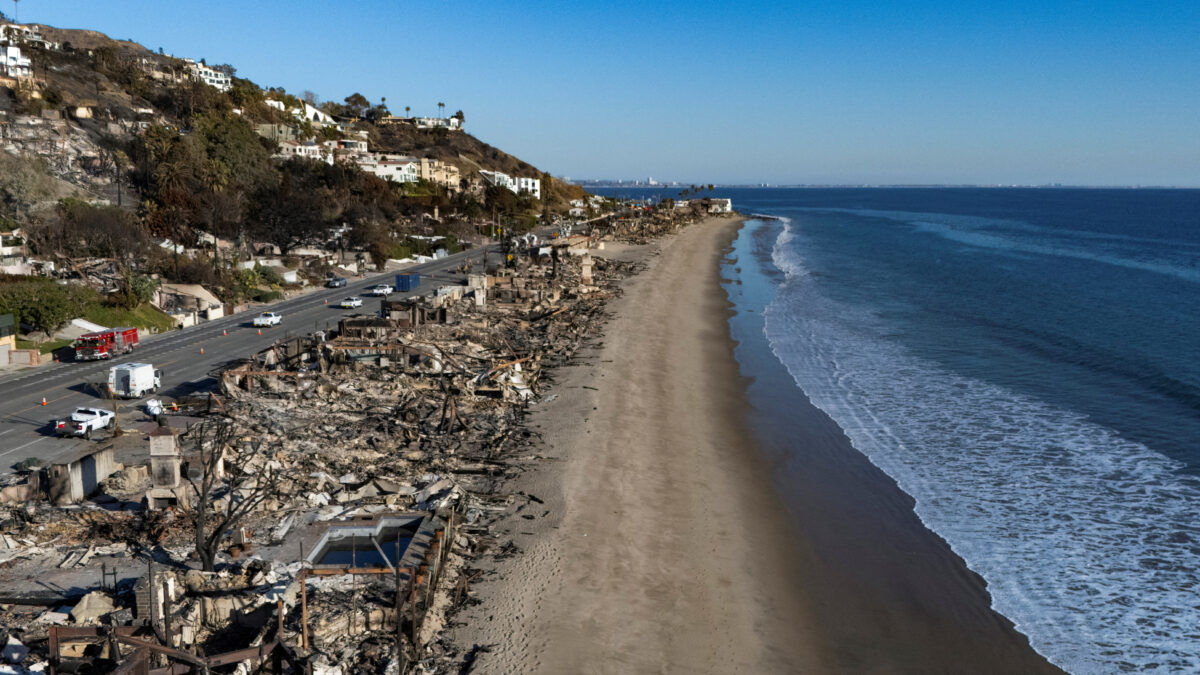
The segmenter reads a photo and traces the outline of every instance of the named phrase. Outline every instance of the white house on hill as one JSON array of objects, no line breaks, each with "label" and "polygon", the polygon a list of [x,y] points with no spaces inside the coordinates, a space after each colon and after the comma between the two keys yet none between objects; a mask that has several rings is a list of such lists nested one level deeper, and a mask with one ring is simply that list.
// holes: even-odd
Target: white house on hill
[{"label": "white house on hill", "polygon": [[292,109],[288,109],[282,101],[271,99],[267,99],[266,104],[271,107],[281,111],[288,112],[297,120],[307,121],[320,126],[336,126],[335,120],[327,113],[303,101],[300,108]]},{"label": "white house on hill", "polygon": [[10,45],[2,45],[0,49],[0,74],[17,79],[24,79],[32,76],[32,66],[31,59],[22,55],[19,47]]},{"label": "white house on hill", "polygon": [[534,178],[512,177],[502,172],[498,172],[483,170],[479,172],[488,184],[503,187],[517,194],[524,192],[531,194],[537,199],[541,199],[540,190],[540,179]]},{"label": "white house on hill", "polygon": [[364,171],[375,175],[386,180],[390,180],[400,183],[409,183],[418,181],[418,162],[410,157],[402,159],[378,159],[370,161],[364,161],[359,163],[360,168]]},{"label": "white house on hill", "polygon": [[313,141],[301,142],[293,140],[288,140],[280,143],[279,151],[273,156],[279,158],[302,157],[319,161],[322,160],[325,148],[317,144]]},{"label": "white house on hill", "polygon": [[202,63],[198,63],[191,59],[183,59],[194,78],[216,88],[220,91],[227,92],[232,88],[232,77],[227,73],[210,67]]}]

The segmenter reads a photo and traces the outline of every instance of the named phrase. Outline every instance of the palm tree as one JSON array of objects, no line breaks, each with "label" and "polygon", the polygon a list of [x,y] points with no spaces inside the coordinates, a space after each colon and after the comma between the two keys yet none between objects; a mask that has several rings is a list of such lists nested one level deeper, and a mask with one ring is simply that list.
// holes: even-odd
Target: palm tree
[{"label": "palm tree", "polygon": [[405,106],[405,109],[406,117],[411,117],[410,113],[411,109],[411,106]]},{"label": "palm tree", "polygon": [[444,111],[445,106],[445,102],[440,102],[436,105],[438,105],[439,111],[439,117],[441,117]]}]

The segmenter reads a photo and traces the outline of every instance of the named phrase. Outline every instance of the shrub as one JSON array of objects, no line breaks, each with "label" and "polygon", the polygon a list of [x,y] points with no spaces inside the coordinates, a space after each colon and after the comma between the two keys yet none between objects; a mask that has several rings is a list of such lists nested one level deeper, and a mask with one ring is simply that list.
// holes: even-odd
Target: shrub
[{"label": "shrub", "polygon": [[43,465],[44,461],[37,457],[29,457],[23,460],[22,460],[15,465],[15,468],[19,471],[28,471],[39,467]]},{"label": "shrub", "polygon": [[285,283],[283,279],[273,268],[260,265],[256,265],[254,269],[259,276],[263,283],[273,286],[279,286]]}]

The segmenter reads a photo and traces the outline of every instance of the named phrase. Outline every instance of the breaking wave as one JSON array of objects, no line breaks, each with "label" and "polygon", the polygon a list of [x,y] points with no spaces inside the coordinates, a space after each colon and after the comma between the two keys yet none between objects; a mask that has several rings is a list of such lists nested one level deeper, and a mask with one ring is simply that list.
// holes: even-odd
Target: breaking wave
[{"label": "breaking wave", "polygon": [[1130,441],[1076,413],[1059,409],[997,385],[961,376],[911,354],[886,337],[888,326],[874,314],[829,300],[804,264],[797,226],[788,220],[774,246],[773,261],[787,278],[765,313],[765,332],[774,352],[809,398],[843,428],[854,445],[916,500],[916,513],[929,528],[943,537],[971,568],[985,578],[996,610],[1011,619],[1047,659],[1073,673],[1146,672],[1200,672],[1200,603],[1197,599],[1200,529],[1194,516],[1200,500],[1200,480],[1177,473],[1182,465],[1141,444]]}]

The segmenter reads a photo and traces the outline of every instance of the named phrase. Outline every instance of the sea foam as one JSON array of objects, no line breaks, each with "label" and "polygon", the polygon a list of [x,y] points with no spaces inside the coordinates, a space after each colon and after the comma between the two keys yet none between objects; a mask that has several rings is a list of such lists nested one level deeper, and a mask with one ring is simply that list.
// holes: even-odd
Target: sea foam
[{"label": "sea foam", "polygon": [[871,313],[836,303],[822,293],[821,278],[809,274],[800,253],[803,245],[796,222],[786,221],[772,257],[787,278],[765,315],[765,331],[775,353],[807,396],[845,430],[854,445],[916,500],[916,514],[987,581],[995,609],[1013,621],[1040,653],[1072,673],[1149,672],[1200,672],[1200,602],[1197,594],[1200,530],[1194,516],[1200,497],[1200,480],[1177,473],[1181,465],[1141,444],[1133,443],[1075,413],[1055,408],[999,386],[959,376],[912,355],[887,338],[888,325]]}]

